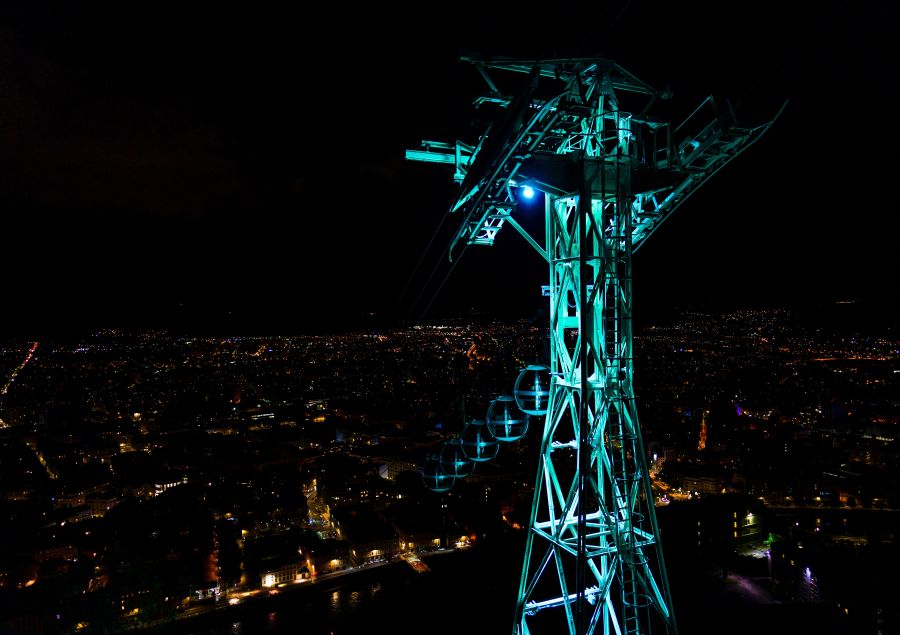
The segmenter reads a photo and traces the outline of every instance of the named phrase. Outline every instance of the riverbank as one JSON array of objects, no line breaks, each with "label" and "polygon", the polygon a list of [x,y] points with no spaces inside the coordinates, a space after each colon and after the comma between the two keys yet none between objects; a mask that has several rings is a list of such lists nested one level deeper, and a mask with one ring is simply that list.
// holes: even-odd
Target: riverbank
[{"label": "riverbank", "polygon": [[[390,561],[376,562],[318,576],[314,579],[284,585],[271,589],[262,589],[235,594],[214,604],[189,608],[183,612],[147,625],[124,629],[120,632],[145,633],[152,635],[194,633],[223,624],[242,621],[261,614],[279,611],[307,602],[311,596],[328,594],[347,586],[364,586],[382,576],[397,578],[414,578],[422,574],[414,569],[401,557]],[[419,555],[431,561],[441,555],[447,556],[460,551],[455,549],[445,549]]]}]

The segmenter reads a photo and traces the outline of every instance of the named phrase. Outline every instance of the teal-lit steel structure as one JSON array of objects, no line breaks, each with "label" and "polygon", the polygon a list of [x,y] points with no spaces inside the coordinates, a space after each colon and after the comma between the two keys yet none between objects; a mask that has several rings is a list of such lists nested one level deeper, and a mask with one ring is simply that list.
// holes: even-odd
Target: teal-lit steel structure
[{"label": "teal-lit steel structure", "polygon": [[[550,322],[549,394],[540,410],[524,412],[543,415],[542,439],[513,631],[515,635],[550,633],[622,635],[677,632],[660,540],[651,485],[633,391],[632,294],[632,256],[670,214],[715,173],[757,140],[776,119],[752,128],[738,126],[729,101],[708,97],[679,126],[653,117],[651,112],[661,94],[617,64],[605,59],[517,60],[463,58],[483,76],[488,91],[474,101],[477,107],[496,110],[495,120],[476,143],[424,142],[419,149],[407,151],[407,159],[452,165],[461,192],[450,210],[463,218],[449,251],[452,260],[470,245],[491,245],[504,226],[511,226],[548,262]],[[519,190],[527,186],[544,194],[545,232],[542,245],[515,220]],[[501,77],[517,88],[512,92],[501,89]]]}]

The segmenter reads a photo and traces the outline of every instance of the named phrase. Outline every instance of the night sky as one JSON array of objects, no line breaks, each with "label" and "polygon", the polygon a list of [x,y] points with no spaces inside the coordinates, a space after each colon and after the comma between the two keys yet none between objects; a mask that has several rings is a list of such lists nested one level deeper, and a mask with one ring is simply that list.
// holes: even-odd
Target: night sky
[{"label": "night sky", "polygon": [[[432,255],[401,297],[401,291],[456,191],[448,170],[404,161],[404,151],[424,139],[474,139],[467,105],[481,85],[474,69],[455,61],[463,53],[552,57],[598,55],[613,59],[655,87],[671,86],[673,112],[687,113],[709,93],[733,97],[748,124],[763,119],[789,98],[787,112],[761,141],[717,175],[664,225],[635,257],[635,309],[650,320],[676,306],[719,308],[859,299],[886,313],[897,298],[897,147],[896,10],[888,3],[818,3],[814,11],[777,2],[652,3],[633,2],[547,3],[538,11],[517,4],[481,2],[425,3],[388,9],[389,3],[296,3],[289,9],[221,8],[212,3],[97,3],[49,8],[33,2],[3,3],[0,18],[0,332],[26,335],[115,326],[271,334],[372,326],[420,316],[432,293],[419,295]],[[482,311],[506,317],[530,317],[540,310],[547,268],[512,231],[504,231],[493,249],[469,249],[426,318]],[[456,221],[437,235],[440,252]],[[538,228],[540,210],[520,222]]]}]

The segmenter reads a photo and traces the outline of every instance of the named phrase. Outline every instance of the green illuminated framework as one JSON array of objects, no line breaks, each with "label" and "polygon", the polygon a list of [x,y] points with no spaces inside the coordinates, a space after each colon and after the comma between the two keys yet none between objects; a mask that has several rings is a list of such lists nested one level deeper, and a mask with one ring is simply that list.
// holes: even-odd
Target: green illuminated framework
[{"label": "green illuminated framework", "polygon": [[[476,106],[496,109],[498,116],[476,144],[424,142],[420,149],[408,151],[407,158],[453,165],[461,193],[450,210],[464,217],[449,252],[455,259],[470,245],[491,245],[504,225],[511,225],[549,263],[550,391],[543,422],[541,448],[514,625],[514,635],[550,632],[624,634],[677,631],[660,543],[653,496],[633,393],[632,296],[632,254],[656,228],[711,176],[760,137],[775,119],[753,128],[738,127],[728,101],[708,97],[681,125],[674,128],[648,114],[660,94],[613,62],[601,58],[537,61],[463,59],[479,70],[490,92],[476,100]],[[545,234],[543,246],[514,220],[519,188],[527,186],[545,194]],[[504,77],[525,77],[516,98],[506,97],[495,82],[499,70]]]}]

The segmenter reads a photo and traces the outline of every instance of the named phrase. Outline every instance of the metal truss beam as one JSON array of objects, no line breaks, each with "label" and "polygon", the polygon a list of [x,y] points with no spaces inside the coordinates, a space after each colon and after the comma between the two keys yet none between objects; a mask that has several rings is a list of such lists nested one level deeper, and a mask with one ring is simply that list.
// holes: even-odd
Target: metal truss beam
[{"label": "metal truss beam", "polygon": [[[652,88],[609,60],[590,58],[542,61],[462,58],[477,67],[490,93],[475,100],[475,106],[497,108],[500,115],[474,147],[423,141],[423,149],[409,153],[407,158],[455,165],[460,192],[450,210],[463,216],[450,250],[451,259],[468,245],[492,245],[504,224],[512,225],[549,264],[550,350],[550,395],[543,426],[534,494],[515,615],[514,635],[545,633],[628,635],[677,632],[660,540],[647,461],[633,393],[632,254],[700,186],[763,135],[777,118],[751,129],[738,126],[728,101],[708,98],[677,128],[646,115],[658,95]],[[543,247],[514,220],[517,187],[526,184],[545,193],[545,234]],[[496,72],[525,75],[524,87],[514,99],[503,96]]]}]

